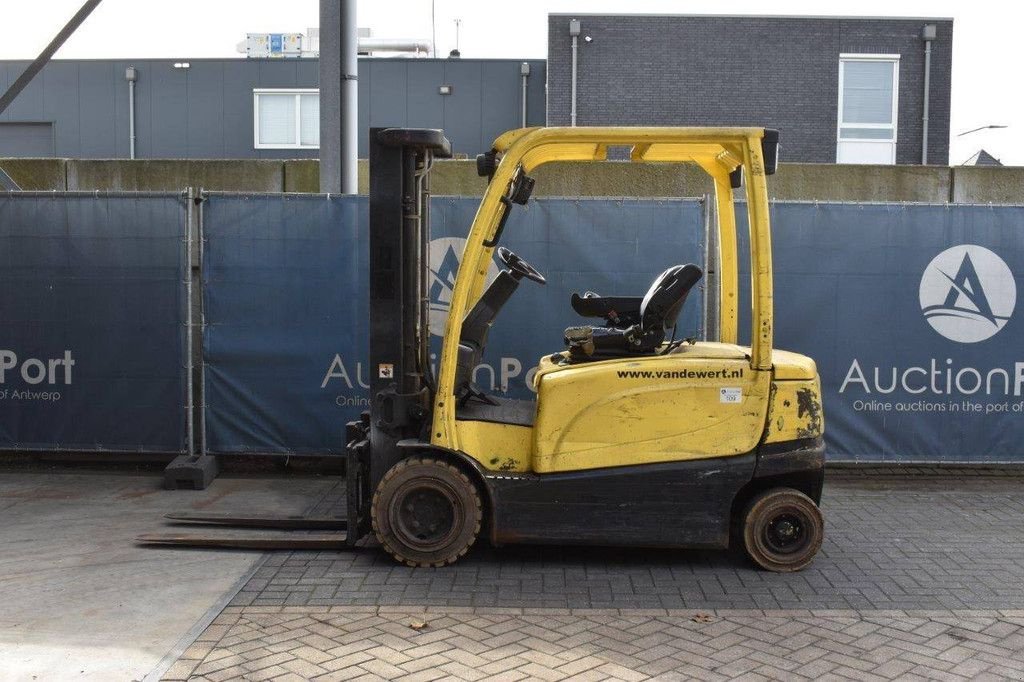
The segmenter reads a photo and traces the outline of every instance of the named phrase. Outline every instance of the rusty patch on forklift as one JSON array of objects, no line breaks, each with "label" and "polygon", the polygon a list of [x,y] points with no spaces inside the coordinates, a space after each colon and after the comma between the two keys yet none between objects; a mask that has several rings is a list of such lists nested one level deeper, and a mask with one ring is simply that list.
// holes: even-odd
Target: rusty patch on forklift
[{"label": "rusty patch on forklift", "polygon": [[489,463],[500,471],[509,472],[518,470],[518,463],[514,458],[508,457],[502,462],[499,457],[494,457],[489,460]]},{"label": "rusty patch on forklift", "polygon": [[822,428],[822,414],[820,401],[816,393],[812,390],[808,388],[802,388],[797,391],[797,396],[798,418],[803,418],[807,416],[807,427],[798,429],[798,436],[801,438],[808,438],[815,437],[821,434]]}]

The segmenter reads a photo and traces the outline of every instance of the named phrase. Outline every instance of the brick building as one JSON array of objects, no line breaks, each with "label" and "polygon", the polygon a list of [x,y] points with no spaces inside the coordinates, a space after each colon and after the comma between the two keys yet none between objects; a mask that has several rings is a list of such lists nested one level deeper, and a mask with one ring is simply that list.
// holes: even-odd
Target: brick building
[{"label": "brick building", "polygon": [[930,48],[927,163],[948,164],[953,20],[933,18],[883,18],[608,15],[551,14],[549,20],[547,125],[570,125],[572,108],[573,32],[577,31],[576,119],[578,125],[761,125],[781,129],[783,161],[816,162],[922,164],[926,49]]}]

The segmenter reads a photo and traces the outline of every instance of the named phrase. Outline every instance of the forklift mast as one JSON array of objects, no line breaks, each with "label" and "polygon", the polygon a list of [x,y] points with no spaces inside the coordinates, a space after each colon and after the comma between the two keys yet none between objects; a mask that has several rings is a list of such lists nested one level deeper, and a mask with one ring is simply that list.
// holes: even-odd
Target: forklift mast
[{"label": "forklift mast", "polygon": [[398,443],[404,439],[429,437],[432,401],[435,385],[429,363],[430,339],[428,324],[428,248],[430,237],[429,206],[429,173],[434,159],[451,157],[451,146],[441,130],[423,129],[373,128],[370,132],[369,157],[370,179],[369,216],[370,317],[369,324],[370,387],[369,444],[372,455],[369,459],[368,491],[374,490],[386,471],[402,458]]}]

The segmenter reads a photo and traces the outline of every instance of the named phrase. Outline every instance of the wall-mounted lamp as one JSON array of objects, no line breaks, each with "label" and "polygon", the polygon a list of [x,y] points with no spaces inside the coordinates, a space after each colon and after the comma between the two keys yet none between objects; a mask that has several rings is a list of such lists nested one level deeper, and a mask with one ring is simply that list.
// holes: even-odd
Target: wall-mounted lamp
[{"label": "wall-mounted lamp", "polygon": [[190,67],[190,63],[188,62],[175,62],[172,66],[176,69],[189,69]]},{"label": "wall-mounted lamp", "polygon": [[440,95],[447,96],[453,94],[453,86],[446,84],[439,86],[438,91]]}]

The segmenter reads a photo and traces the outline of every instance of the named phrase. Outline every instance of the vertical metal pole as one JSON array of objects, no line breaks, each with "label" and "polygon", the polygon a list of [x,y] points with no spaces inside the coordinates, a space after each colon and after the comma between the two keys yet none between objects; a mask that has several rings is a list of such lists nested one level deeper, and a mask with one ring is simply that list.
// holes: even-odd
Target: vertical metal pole
[{"label": "vertical metal pole", "polygon": [[420,248],[419,261],[419,270],[420,278],[419,287],[420,307],[418,313],[418,343],[420,350],[419,366],[418,370],[423,377],[429,377],[429,385],[433,387],[436,383],[430,365],[429,298],[430,280],[429,246],[430,238],[430,204],[431,198],[429,176],[433,162],[431,150],[423,150],[416,167],[417,194],[419,198],[418,214],[420,215],[418,240]]},{"label": "vertical metal pole", "polygon": [[720,341],[720,327],[718,316],[720,290],[718,282],[718,263],[719,257],[718,248],[717,229],[712,227],[712,212],[714,208],[713,197],[709,194],[705,194],[701,201],[703,211],[705,242],[705,276],[703,284],[704,289],[703,294],[705,315],[702,340],[708,340],[709,335],[714,335],[713,341]]},{"label": "vertical metal pole", "polygon": [[200,295],[199,317],[200,321],[200,346],[199,361],[200,377],[198,399],[199,397],[199,406],[200,454],[204,456],[207,452],[206,395],[206,381],[204,354],[205,350],[205,335],[206,325],[203,282],[205,241],[204,216],[205,192],[200,188],[198,194],[199,201],[198,205],[197,240],[198,254],[197,265],[199,273]]},{"label": "vertical metal pole", "polygon": [[341,193],[340,168],[340,54],[339,50],[340,14],[339,0],[320,0],[319,7],[320,12],[319,79],[320,132],[319,163],[320,193]]},{"label": "vertical metal pole", "polygon": [[357,4],[356,0],[342,0],[340,55],[342,71],[341,76],[341,146],[340,150],[341,170],[341,193],[346,194],[358,194],[358,174],[357,169],[358,147],[358,83],[357,78],[358,56]]},{"label": "vertical metal pole", "polygon": [[194,394],[194,369],[193,354],[195,350],[194,344],[193,305],[193,288],[192,284],[193,274],[193,245],[194,233],[193,229],[195,197],[194,188],[188,187],[185,194],[185,199],[187,203],[186,211],[185,244],[186,263],[185,272],[186,302],[186,367],[187,377],[186,381],[187,449],[188,456],[195,456]]}]

